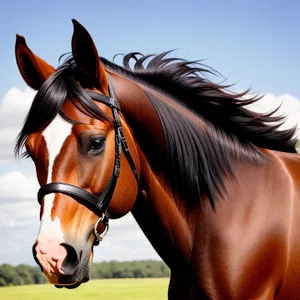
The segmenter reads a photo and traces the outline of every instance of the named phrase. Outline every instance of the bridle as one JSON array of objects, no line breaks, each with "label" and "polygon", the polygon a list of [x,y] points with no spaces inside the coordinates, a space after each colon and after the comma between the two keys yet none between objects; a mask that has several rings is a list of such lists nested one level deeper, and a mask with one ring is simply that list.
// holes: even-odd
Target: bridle
[{"label": "bridle", "polygon": [[[109,91],[110,97],[93,91],[84,91],[85,94],[93,100],[98,101],[107,105],[111,108],[114,122],[115,140],[115,159],[113,172],[106,186],[100,195],[93,194],[79,187],[69,184],[61,182],[54,182],[43,185],[39,190],[37,197],[40,204],[45,195],[53,193],[62,193],[71,197],[81,204],[85,206],[99,216],[98,221],[94,224],[95,245],[98,245],[109,229],[109,215],[107,211],[109,205],[111,201],[120,172],[121,154],[122,149],[136,179],[137,183],[139,182],[138,175],[136,168],[128,147],[119,116],[120,106],[116,96],[116,92],[111,77],[107,74],[109,82]],[[100,222],[102,222],[104,226],[104,232],[100,235],[97,231],[97,227]]]}]

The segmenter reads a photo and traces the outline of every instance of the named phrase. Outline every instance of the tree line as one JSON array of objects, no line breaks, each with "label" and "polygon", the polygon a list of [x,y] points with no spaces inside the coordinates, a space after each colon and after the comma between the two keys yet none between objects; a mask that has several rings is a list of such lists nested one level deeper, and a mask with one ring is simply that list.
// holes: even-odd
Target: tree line
[{"label": "tree line", "polygon": [[[130,278],[163,277],[170,277],[170,270],[164,262],[152,260],[141,260],[139,261],[126,261],[122,262],[116,261],[102,262],[93,264],[92,269],[91,279],[116,278]],[[41,271],[39,267],[35,267],[23,264],[12,266],[8,264],[2,264],[0,267],[0,287],[9,286],[35,284],[42,284],[47,283],[47,280]]]}]

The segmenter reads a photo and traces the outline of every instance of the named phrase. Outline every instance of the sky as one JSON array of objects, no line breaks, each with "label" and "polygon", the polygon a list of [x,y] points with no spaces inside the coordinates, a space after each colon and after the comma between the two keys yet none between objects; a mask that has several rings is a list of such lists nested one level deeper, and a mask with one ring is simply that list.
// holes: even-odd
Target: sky
[{"label": "sky", "polygon": [[[204,59],[204,63],[220,72],[225,77],[215,78],[217,83],[226,78],[227,84],[236,84],[231,90],[242,91],[248,88],[265,96],[253,110],[268,111],[282,103],[280,112],[287,115],[286,127],[297,125],[300,119],[300,32],[299,1],[199,1],[165,1],[161,0],[141,1],[53,1],[11,1],[1,5],[0,17],[0,211],[0,263],[16,264],[21,263],[35,264],[32,258],[31,247],[38,233],[39,219],[39,206],[36,200],[37,185],[33,164],[29,161],[16,161],[13,156],[14,141],[34,97],[34,91],[27,87],[20,75],[15,62],[14,49],[16,33],[25,36],[29,47],[38,55],[54,66],[58,65],[58,56],[71,50],[71,39],[73,31],[71,19],[75,18],[90,32],[98,49],[99,55],[111,60],[115,54],[137,51],[147,54],[177,49],[173,55],[190,60]],[[95,252],[95,261],[100,261],[114,259],[123,260],[159,258],[132,218],[130,213],[126,217],[112,222],[111,231]]]}]

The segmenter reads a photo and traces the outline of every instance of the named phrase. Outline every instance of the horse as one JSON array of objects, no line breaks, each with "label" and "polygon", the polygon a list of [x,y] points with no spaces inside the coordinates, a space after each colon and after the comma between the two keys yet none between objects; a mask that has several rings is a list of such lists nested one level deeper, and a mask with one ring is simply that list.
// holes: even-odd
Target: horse
[{"label": "horse", "polygon": [[72,51],[56,69],[31,51],[23,36],[17,35],[15,51],[18,68],[26,83],[37,92],[16,142],[15,155],[31,158],[35,165],[39,185],[38,200],[40,204],[40,230],[32,249],[34,258],[49,282],[57,287],[75,288],[89,280],[94,247],[102,240],[108,229],[110,218],[117,219],[131,212],[143,232],[159,255],[171,270],[168,292],[168,299],[297,299],[300,292],[300,157],[296,153],[295,128],[281,130],[280,125],[284,123],[284,116],[250,111],[249,106],[259,100],[259,95],[249,96],[249,91],[235,93],[230,91],[231,86],[213,82],[209,77],[218,74],[215,70],[201,63],[170,57],[170,52],[149,55],[133,52],[123,56],[123,66],[99,56],[93,38],[80,23],[73,19]]}]

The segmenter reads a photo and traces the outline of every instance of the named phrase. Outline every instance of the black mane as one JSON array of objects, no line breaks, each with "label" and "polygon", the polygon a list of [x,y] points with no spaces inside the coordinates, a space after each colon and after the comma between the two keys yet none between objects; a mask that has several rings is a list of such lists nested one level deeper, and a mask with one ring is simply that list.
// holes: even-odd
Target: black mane
[{"label": "black mane", "polygon": [[[263,163],[266,158],[259,149],[259,147],[285,152],[295,153],[296,140],[294,136],[296,128],[278,131],[284,120],[284,116],[274,116],[275,111],[265,114],[249,111],[246,106],[256,102],[261,97],[243,98],[248,92],[236,94],[227,91],[228,86],[219,85],[208,80],[206,74],[215,74],[215,71],[199,63],[191,62],[176,58],[166,58],[167,52],[157,55],[143,55],[139,53],[129,53],[123,57],[123,68],[101,57],[102,63],[109,69],[150,87],[190,110],[207,123],[207,127],[203,130],[191,120],[186,117],[151,93],[146,92],[160,118],[164,132],[166,144],[166,157],[164,169],[165,175],[173,190],[191,203],[199,203],[199,194],[206,194],[213,208],[217,193],[223,196],[226,191],[224,184],[224,176],[234,178],[233,161],[237,160],[259,164]],[[134,61],[133,67],[129,66],[132,59]]]},{"label": "black mane", "polygon": [[[165,58],[169,52],[165,52],[158,55],[144,55],[134,52],[124,56],[123,62],[124,68],[117,65],[103,58],[101,60],[107,68],[129,77],[157,89],[162,93],[174,100],[180,103],[214,125],[227,133],[235,135],[239,141],[246,144],[250,143],[258,147],[285,152],[290,152],[295,153],[296,140],[294,137],[296,127],[286,130],[277,130],[284,122],[285,116],[273,116],[277,109],[267,114],[257,113],[246,109],[246,106],[257,102],[261,97],[242,98],[248,94],[249,90],[239,94],[227,92],[228,86],[219,85],[208,80],[206,74],[215,74],[214,70],[199,63],[195,62],[191,62],[177,58]],[[132,69],[130,66],[131,59],[135,61]]]},{"label": "black mane", "polygon": [[[246,100],[242,99],[248,92],[236,94],[227,91],[228,86],[218,85],[207,79],[206,74],[215,74],[213,70],[199,63],[187,61],[175,58],[165,58],[169,51],[161,54],[144,56],[138,53],[130,53],[124,56],[123,62],[124,68],[103,58],[100,58],[106,68],[143,84],[166,95],[170,99],[192,111],[208,124],[207,128],[202,129],[191,120],[183,116],[176,110],[152,94],[148,93],[149,98],[159,115],[163,128],[166,144],[166,160],[165,164],[166,178],[170,183],[171,187],[186,199],[194,203],[199,201],[199,194],[206,194],[213,207],[216,194],[226,192],[224,188],[224,176],[234,176],[232,161],[237,158],[249,162],[262,163],[265,158],[258,147],[280,151],[295,153],[296,139],[293,138],[296,128],[285,130],[277,130],[283,122],[284,116],[274,116],[275,111],[267,114],[254,113],[245,107],[259,100],[258,96]],[[66,60],[42,86],[36,95],[19,136],[15,148],[15,152],[18,156],[28,135],[44,128],[59,114],[68,121],[73,122],[63,112],[61,108],[67,97],[79,108],[92,117],[109,120],[84,91],[76,81],[81,76],[72,57]],[[131,59],[135,62],[132,69],[130,65]]]}]

